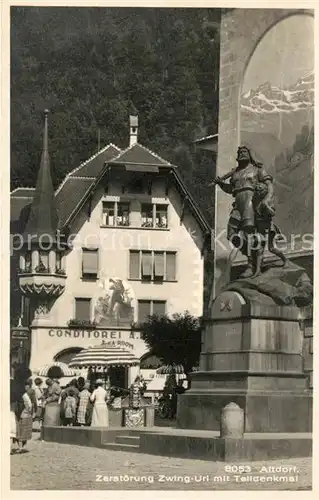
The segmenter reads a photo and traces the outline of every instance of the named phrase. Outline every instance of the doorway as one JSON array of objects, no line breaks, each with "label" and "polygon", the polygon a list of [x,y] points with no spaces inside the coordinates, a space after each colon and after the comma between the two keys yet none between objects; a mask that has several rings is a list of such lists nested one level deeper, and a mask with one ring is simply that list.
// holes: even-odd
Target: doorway
[{"label": "doorway", "polygon": [[128,384],[128,371],[126,367],[118,366],[120,367],[110,367],[109,370],[108,374],[109,374],[110,385],[114,387],[117,387],[121,389],[126,389]]}]

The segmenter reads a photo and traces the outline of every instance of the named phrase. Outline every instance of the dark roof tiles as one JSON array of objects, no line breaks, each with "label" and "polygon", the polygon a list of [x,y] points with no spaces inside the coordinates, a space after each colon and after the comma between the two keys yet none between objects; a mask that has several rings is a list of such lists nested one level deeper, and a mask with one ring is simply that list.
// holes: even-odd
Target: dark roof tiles
[{"label": "dark roof tiles", "polygon": [[90,187],[94,184],[94,180],[86,178],[76,178],[70,177],[59,192],[56,193],[56,200],[58,208],[59,220],[59,228],[62,228],[78,205]]},{"label": "dark roof tiles", "polygon": [[22,209],[28,205],[32,203],[32,197],[28,198],[24,197],[18,198],[20,197],[12,197],[10,201],[10,219],[11,221],[15,221],[19,220]]},{"label": "dark roof tiles", "polygon": [[142,145],[137,143],[125,150],[112,160],[109,162],[112,164],[132,164],[143,165],[166,166],[172,166],[171,164]]},{"label": "dark roof tiles", "polygon": [[79,167],[72,171],[70,174],[71,177],[98,177],[102,169],[103,169],[104,163],[110,160],[114,157],[118,155],[121,151],[120,149],[112,144],[110,144],[105,148],[92,157]]}]

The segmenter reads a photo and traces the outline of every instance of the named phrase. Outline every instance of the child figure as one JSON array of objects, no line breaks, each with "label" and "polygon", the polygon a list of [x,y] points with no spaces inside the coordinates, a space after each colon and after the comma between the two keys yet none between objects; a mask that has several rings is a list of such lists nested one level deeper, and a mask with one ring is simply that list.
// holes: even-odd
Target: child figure
[{"label": "child figure", "polygon": [[64,414],[65,422],[66,426],[72,426],[75,420],[76,412],[76,403],[75,392],[73,389],[69,389],[68,394],[64,401]]}]

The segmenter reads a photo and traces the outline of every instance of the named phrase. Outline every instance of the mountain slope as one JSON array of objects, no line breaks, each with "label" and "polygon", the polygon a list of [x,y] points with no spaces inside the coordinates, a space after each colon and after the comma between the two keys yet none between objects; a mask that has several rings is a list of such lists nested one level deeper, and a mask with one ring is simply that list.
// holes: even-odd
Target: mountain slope
[{"label": "mountain slope", "polygon": [[292,234],[298,234],[313,233],[313,212],[314,208],[313,185],[314,149],[314,75],[311,71],[287,89],[280,89],[267,82],[255,90],[250,90],[243,95],[241,101],[241,141],[248,145],[255,154],[257,160],[262,161],[269,172],[273,175],[276,201],[276,222],[289,240]]}]

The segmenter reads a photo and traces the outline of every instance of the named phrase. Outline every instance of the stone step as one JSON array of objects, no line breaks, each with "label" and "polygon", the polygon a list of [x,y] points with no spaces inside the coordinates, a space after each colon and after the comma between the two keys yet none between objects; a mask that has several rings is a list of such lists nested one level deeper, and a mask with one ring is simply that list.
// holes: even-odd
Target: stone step
[{"label": "stone step", "polygon": [[112,443],[109,443],[103,444],[103,448],[105,449],[130,452],[138,453],[140,449],[139,444],[124,444],[116,442]]},{"label": "stone step", "polygon": [[140,437],[139,436],[131,435],[119,435],[115,437],[115,442],[121,444],[135,444],[139,446]]}]

